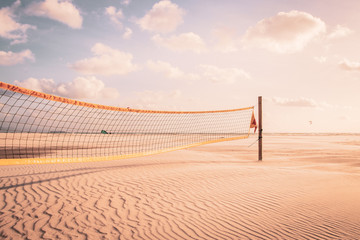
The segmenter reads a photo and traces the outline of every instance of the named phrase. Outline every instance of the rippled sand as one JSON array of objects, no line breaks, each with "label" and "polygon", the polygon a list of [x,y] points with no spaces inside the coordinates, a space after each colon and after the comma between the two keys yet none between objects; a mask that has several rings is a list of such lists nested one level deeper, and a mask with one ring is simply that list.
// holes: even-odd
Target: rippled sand
[{"label": "rippled sand", "polygon": [[150,239],[353,239],[357,239],[360,234],[360,135],[266,135],[264,139],[264,162],[257,162],[257,145],[249,146],[256,138],[212,144],[194,148],[146,157],[115,161],[91,163],[57,164],[17,166],[0,166],[0,239]]}]

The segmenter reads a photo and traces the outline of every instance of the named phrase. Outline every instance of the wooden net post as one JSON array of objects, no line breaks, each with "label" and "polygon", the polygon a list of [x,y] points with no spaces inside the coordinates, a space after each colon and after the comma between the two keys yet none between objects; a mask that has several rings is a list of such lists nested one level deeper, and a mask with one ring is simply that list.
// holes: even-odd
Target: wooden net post
[{"label": "wooden net post", "polygon": [[259,123],[258,142],[258,160],[261,161],[262,161],[262,130],[263,132],[262,125],[262,96],[259,96],[258,99],[258,119]]}]

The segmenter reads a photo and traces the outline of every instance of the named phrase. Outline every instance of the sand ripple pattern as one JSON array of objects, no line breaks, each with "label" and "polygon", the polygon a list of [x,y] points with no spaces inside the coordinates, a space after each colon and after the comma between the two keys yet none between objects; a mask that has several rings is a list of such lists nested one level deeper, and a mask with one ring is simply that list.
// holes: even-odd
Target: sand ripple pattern
[{"label": "sand ripple pattern", "polygon": [[[299,168],[274,166],[270,164],[230,160],[225,156],[183,150],[179,152],[122,161],[72,164],[13,166],[2,167],[0,178],[0,239],[240,239],[356,239],[360,234],[359,218],[360,214],[360,193],[349,191],[358,188],[360,181],[359,175],[319,171]],[[324,183],[335,189],[329,193]]]}]

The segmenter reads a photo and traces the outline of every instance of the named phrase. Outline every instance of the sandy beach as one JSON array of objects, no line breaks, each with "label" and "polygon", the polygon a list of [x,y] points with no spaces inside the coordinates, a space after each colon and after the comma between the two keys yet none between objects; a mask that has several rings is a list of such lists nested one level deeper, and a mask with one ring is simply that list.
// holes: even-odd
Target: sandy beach
[{"label": "sandy beach", "polygon": [[213,144],[156,155],[115,161],[84,163],[7,166],[0,166],[0,239],[357,239],[360,234],[360,135],[330,134],[326,135],[294,134],[265,134],[264,139],[264,153],[262,162],[257,162],[257,144],[247,147],[256,140],[255,135],[248,139]]}]

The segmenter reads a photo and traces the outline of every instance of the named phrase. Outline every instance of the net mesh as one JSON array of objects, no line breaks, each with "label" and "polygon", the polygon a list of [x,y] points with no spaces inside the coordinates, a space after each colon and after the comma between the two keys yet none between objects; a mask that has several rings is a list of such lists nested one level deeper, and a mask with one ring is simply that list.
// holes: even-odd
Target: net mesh
[{"label": "net mesh", "polygon": [[59,97],[37,92],[0,82],[0,164],[18,164],[91,161],[118,159],[157,153],[215,142],[244,138],[248,137],[253,115],[253,107],[239,109],[219,111],[187,112],[151,111],[112,107],[87,103]]}]

